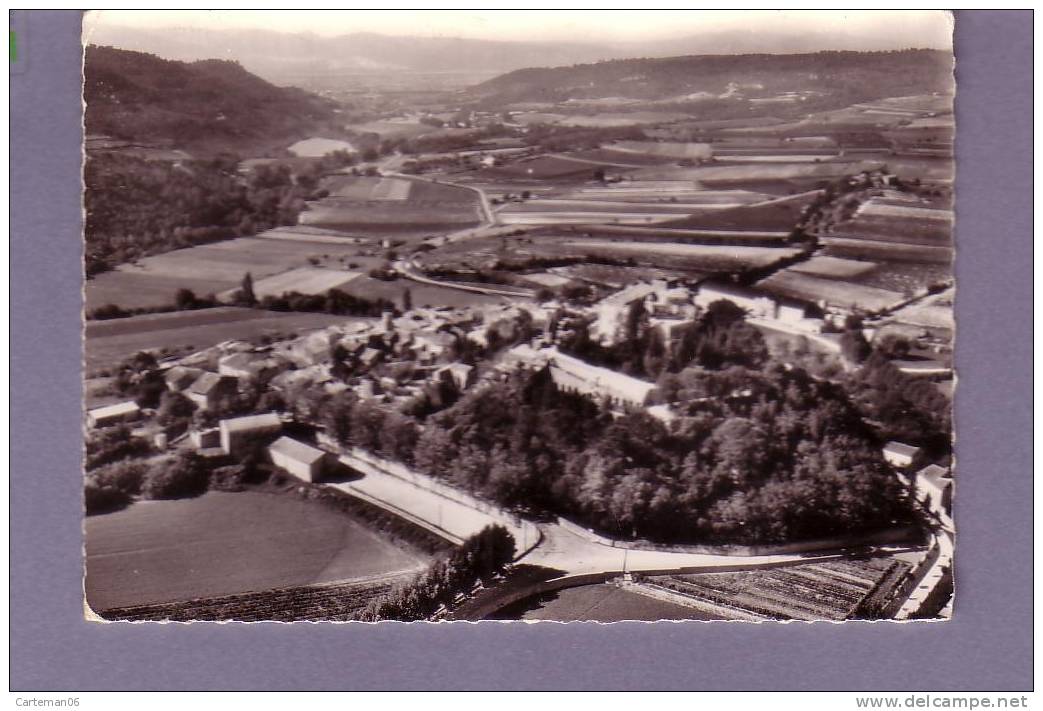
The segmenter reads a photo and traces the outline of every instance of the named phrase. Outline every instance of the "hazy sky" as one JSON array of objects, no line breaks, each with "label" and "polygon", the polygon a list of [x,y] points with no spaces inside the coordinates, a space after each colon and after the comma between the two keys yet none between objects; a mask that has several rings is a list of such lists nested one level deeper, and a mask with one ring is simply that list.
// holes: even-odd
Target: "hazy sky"
[{"label": "hazy sky", "polygon": [[309,32],[330,36],[363,31],[394,35],[447,36],[510,40],[643,41],[687,36],[700,33],[738,30],[805,31],[813,34],[833,32],[858,35],[902,47],[951,48],[951,19],[947,11],[848,11],[814,10],[783,11],[625,10],[463,10],[300,11],[254,10],[234,11],[181,10],[141,11],[90,11],[84,25],[88,32],[92,23],[152,28],[162,26],[265,29],[286,32]]}]

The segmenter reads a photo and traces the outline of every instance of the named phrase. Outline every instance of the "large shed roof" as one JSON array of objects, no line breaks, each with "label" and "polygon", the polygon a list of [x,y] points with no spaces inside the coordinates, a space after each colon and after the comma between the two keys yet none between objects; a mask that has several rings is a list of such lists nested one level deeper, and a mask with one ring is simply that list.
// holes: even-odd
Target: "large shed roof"
[{"label": "large shed roof", "polygon": [[289,437],[283,436],[270,445],[269,450],[274,453],[277,452],[293,459],[307,464],[311,464],[319,460],[325,455],[324,451]]}]

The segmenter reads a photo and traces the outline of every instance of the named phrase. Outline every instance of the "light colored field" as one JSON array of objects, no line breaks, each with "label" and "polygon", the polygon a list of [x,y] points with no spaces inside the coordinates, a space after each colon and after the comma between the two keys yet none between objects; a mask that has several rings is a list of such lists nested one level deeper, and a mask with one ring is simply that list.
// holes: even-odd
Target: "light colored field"
[{"label": "light colored field", "polygon": [[663,123],[678,121],[690,118],[688,114],[669,112],[636,111],[615,113],[608,112],[589,116],[568,116],[559,122],[563,125],[582,127],[608,127]]},{"label": "light colored field", "polygon": [[790,267],[789,271],[813,276],[829,278],[848,278],[858,276],[871,271],[877,267],[876,263],[825,256],[815,256],[809,260]]},{"label": "light colored field", "polygon": [[[301,267],[255,281],[253,289],[258,299],[268,296],[278,296],[291,291],[310,295],[321,294],[332,289],[342,287],[361,275],[361,272],[342,271],[309,267]],[[226,299],[231,298],[237,288],[221,293],[220,297]]]},{"label": "light colored field", "polygon": [[726,206],[730,207],[749,204],[769,199],[769,195],[745,190],[709,190],[699,189],[692,181],[632,181],[602,188],[582,188],[564,193],[561,197],[573,199],[644,203],[659,205],[667,203],[688,206]]},{"label": "light colored field", "polygon": [[902,301],[905,297],[901,293],[844,281],[816,277],[787,270],[784,270],[758,283],[757,288],[774,294],[814,302],[823,301],[832,306],[848,309],[856,308],[873,312],[891,307]]},{"label": "light colored field", "polygon": [[347,130],[363,133],[376,133],[383,138],[404,136],[411,137],[435,131],[434,127],[417,122],[405,121],[386,120],[384,121],[375,121],[345,126]]},{"label": "light colored field", "polygon": [[867,163],[878,168],[880,162],[832,162],[797,164],[789,163],[751,164],[741,164],[722,166],[709,166],[689,169],[688,173],[693,179],[701,181],[776,180],[782,180],[798,178],[826,178],[852,174],[866,169]]},{"label": "light colored field", "polygon": [[534,274],[525,274],[523,278],[540,285],[552,288],[556,288],[570,282],[570,279],[556,274],[546,273],[538,273]]},{"label": "light colored field", "polygon": [[710,144],[700,143],[674,142],[624,141],[620,141],[609,145],[613,150],[679,159],[690,159],[709,158],[713,153],[713,148]]},{"label": "light colored field", "polygon": [[155,502],[138,502],[119,512],[86,518],[86,596],[94,610],[346,580],[419,569],[427,560],[414,552],[402,550],[346,516],[318,502],[302,500],[291,495],[211,492],[195,499]]},{"label": "light colored field", "polygon": [[949,223],[953,222],[953,214],[951,210],[922,207],[911,205],[899,205],[891,203],[882,203],[875,200],[869,200],[861,205],[857,214],[878,217],[893,217],[917,220],[928,220]]},{"label": "light colored field", "polygon": [[308,257],[318,257],[324,254],[353,254],[358,251],[355,245],[319,244],[309,245],[296,241],[287,241],[271,239],[259,239],[250,237],[225,241],[178,250],[145,258],[134,265],[122,265],[116,270],[136,274],[156,274],[166,277],[212,280],[216,282],[240,281],[248,270],[256,280],[283,271],[290,267],[307,264]]},{"label": "light colored field", "polygon": [[309,157],[318,158],[337,151],[342,151],[355,152],[354,146],[347,141],[331,139],[319,137],[313,137],[296,142],[287,148],[288,151],[299,157]]},{"label": "light colored field", "polygon": [[222,307],[213,309],[144,315],[105,321],[93,321],[88,323],[85,330],[85,366],[88,373],[113,367],[138,351],[168,348],[175,349],[189,347],[193,350],[200,350],[231,339],[251,339],[266,335],[275,336],[308,331],[356,319],[349,317],[315,313],[274,312],[244,308]]},{"label": "light colored field", "polygon": [[915,303],[897,311],[893,315],[893,320],[922,327],[932,328],[953,329],[955,325],[953,308],[951,303],[946,303],[941,300],[929,300],[925,302]]},{"label": "light colored field", "polygon": [[564,242],[568,245],[586,248],[630,253],[655,254],[688,257],[705,257],[732,260],[740,263],[761,265],[770,263],[778,259],[794,255],[799,250],[784,248],[756,247],[720,245],[706,245],[660,242],[629,242],[602,240],[576,240]]}]

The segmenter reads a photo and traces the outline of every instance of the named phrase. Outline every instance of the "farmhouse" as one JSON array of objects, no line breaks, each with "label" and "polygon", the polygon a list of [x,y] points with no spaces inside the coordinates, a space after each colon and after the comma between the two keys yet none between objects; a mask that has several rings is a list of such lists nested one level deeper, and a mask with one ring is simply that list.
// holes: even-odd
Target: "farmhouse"
[{"label": "farmhouse", "polygon": [[373,367],[383,359],[383,353],[375,348],[367,347],[362,352],[359,357],[360,362],[367,367]]},{"label": "farmhouse", "polygon": [[640,302],[644,304],[647,313],[660,317],[691,318],[694,314],[690,293],[684,287],[671,287],[667,280],[657,279],[650,282],[642,282],[631,285],[595,304],[594,311],[596,318],[591,335],[605,343],[613,341],[633,304]]},{"label": "farmhouse", "polygon": [[132,421],[138,418],[140,414],[140,408],[133,400],[89,410],[87,414],[88,427],[96,428],[105,427],[124,422]]},{"label": "farmhouse", "polygon": [[915,484],[918,497],[926,502],[931,511],[947,514],[951,512],[953,482],[950,470],[937,464],[930,464],[918,471],[916,475]]},{"label": "farmhouse", "polygon": [[563,391],[581,394],[600,399],[604,398],[616,407],[640,407],[646,405],[654,384],[624,375],[606,368],[591,365],[575,357],[560,353],[555,347],[536,349],[527,344],[519,344],[508,351],[500,366],[504,371],[519,367],[534,369],[549,367],[552,379],[556,386]]},{"label": "farmhouse", "polygon": [[441,331],[422,330],[414,333],[415,349],[419,361],[430,363],[443,356],[453,345],[456,339],[452,334]]},{"label": "farmhouse", "polygon": [[316,482],[321,478],[330,455],[322,450],[316,448],[286,436],[282,436],[272,444],[268,448],[272,463],[299,478],[310,482]]},{"label": "farmhouse", "polygon": [[220,447],[220,430],[215,427],[190,431],[189,438],[193,445],[197,449],[212,449]]},{"label": "farmhouse", "polygon": [[273,436],[282,430],[282,422],[279,416],[273,413],[247,416],[223,420],[219,422],[220,433],[220,444],[223,451],[233,456],[239,456],[245,453],[246,448],[252,443]]},{"label": "farmhouse", "polygon": [[236,396],[238,389],[237,378],[204,371],[184,393],[200,410],[213,410],[226,400]]},{"label": "farmhouse", "polygon": [[181,392],[190,386],[203,374],[203,370],[196,368],[178,365],[171,368],[166,372],[164,379],[169,390],[177,392]]},{"label": "farmhouse", "polygon": [[883,447],[883,454],[884,458],[888,463],[897,468],[904,469],[912,466],[920,452],[920,448],[895,441],[890,441]]},{"label": "farmhouse", "polygon": [[439,368],[435,371],[436,378],[451,380],[459,390],[463,390],[474,384],[475,380],[475,370],[473,366],[468,365],[461,363],[455,363],[450,365]]},{"label": "farmhouse", "polygon": [[245,352],[227,355],[221,358],[218,363],[218,373],[224,375],[240,379],[249,379],[255,377],[261,369],[258,364],[253,354]]}]

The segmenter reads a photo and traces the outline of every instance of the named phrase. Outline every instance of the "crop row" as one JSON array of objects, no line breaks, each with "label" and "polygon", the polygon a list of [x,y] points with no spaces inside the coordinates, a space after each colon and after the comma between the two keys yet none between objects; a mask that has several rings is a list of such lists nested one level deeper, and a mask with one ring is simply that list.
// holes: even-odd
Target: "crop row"
[{"label": "crop row", "polygon": [[872,614],[878,610],[909,567],[901,561],[883,560],[843,561],[737,573],[660,576],[650,578],[650,582],[682,594],[773,618],[815,620],[844,620],[859,613]]},{"label": "crop row", "polygon": [[156,621],[284,621],[341,621],[350,619],[355,612],[363,608],[373,599],[388,592],[395,581],[386,579],[378,582],[353,583],[296,587],[231,595],[211,598],[111,609],[99,612],[103,618],[113,620]]}]

